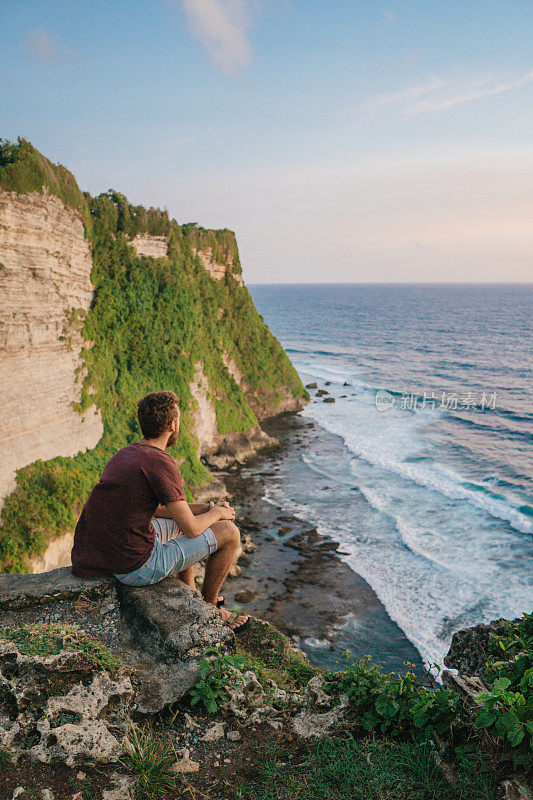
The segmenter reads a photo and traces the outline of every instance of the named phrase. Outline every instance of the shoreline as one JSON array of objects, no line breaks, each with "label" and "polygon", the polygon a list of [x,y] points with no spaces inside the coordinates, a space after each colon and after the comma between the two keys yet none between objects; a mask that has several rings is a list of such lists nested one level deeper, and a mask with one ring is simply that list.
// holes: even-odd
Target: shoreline
[{"label": "shoreline", "polygon": [[264,479],[277,474],[279,461],[290,448],[305,448],[305,431],[316,427],[314,423],[295,414],[286,414],[263,423],[266,432],[280,441],[280,447],[258,454],[237,469],[219,471],[215,475],[224,481],[237,513],[237,523],[242,533],[250,535],[253,543],[239,558],[240,575],[227,579],[223,589],[227,607],[240,609],[274,624],[305,652],[313,664],[329,669],[343,669],[346,665],[346,650],[350,652],[350,661],[370,654],[373,663],[387,670],[402,674],[411,669],[419,678],[426,675],[420,654],[398,625],[392,621],[385,608],[369,584],[338,557],[339,543],[318,533],[316,528],[263,498]]}]

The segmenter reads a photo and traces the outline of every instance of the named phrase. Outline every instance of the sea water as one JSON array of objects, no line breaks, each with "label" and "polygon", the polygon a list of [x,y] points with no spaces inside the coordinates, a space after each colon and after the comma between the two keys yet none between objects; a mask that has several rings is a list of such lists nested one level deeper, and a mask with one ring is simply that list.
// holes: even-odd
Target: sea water
[{"label": "sea water", "polygon": [[251,291],[258,310],[286,350],[304,383],[317,382],[336,402],[327,404],[311,389],[312,402],[302,413],[316,424],[319,434],[298,458],[297,469],[292,458],[265,490],[267,498],[315,524],[320,532],[340,542],[344,560],[371,585],[391,616],[428,662],[441,662],[455,630],[499,617],[514,618],[532,607],[533,501],[532,457],[533,411],[533,285],[306,285],[252,285]]}]

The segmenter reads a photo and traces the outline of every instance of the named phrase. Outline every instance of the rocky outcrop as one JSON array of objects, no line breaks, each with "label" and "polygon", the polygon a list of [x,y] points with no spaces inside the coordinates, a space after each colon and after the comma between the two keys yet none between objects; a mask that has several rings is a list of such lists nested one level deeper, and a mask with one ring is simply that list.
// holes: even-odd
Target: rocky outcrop
[{"label": "rocky outcrop", "polygon": [[71,456],[96,445],[102,434],[102,421],[93,406],[81,416],[71,405],[79,400],[82,380],[79,355],[84,342],[80,334],[81,318],[89,308],[93,292],[90,277],[92,265],[91,254],[80,214],[57,197],[44,191],[25,194],[0,191],[0,382],[2,386],[2,414],[0,418],[0,502],[15,486],[15,470],[38,459],[45,460],[58,455]]},{"label": "rocky outcrop", "polygon": [[167,256],[168,241],[168,237],[164,236],[158,236],[145,233],[139,233],[131,240],[131,244],[134,248],[139,256],[143,257],[160,258]]},{"label": "rocky outcrop", "polygon": [[63,639],[62,649],[58,653],[43,655],[21,653],[21,646],[0,637],[0,690],[2,698],[0,709],[0,746],[17,760],[24,753],[41,762],[48,762],[58,759],[70,765],[87,759],[105,762],[116,761],[122,752],[127,726],[127,710],[134,692],[127,669],[120,668],[110,674],[84,652],[70,646],[71,634],[62,632],[61,625],[47,628],[48,635]]},{"label": "rocky outcrop", "polygon": [[195,367],[195,376],[190,385],[190,390],[196,406],[192,409],[193,432],[198,442],[198,457],[204,457],[209,465],[217,469],[222,469],[235,462],[242,463],[260,449],[278,445],[277,440],[269,436],[257,425],[242,433],[233,432],[225,435],[219,434],[214,399],[215,395],[205,374],[203,362],[196,362]]},{"label": "rocky outcrop", "polygon": [[251,408],[259,421],[263,421],[275,415],[297,412],[301,410],[307,405],[308,401],[302,397],[294,397],[291,391],[287,387],[281,386],[274,390],[264,390],[255,394],[247,394],[247,398]]},{"label": "rocky outcrop", "polygon": [[444,658],[444,662],[447,667],[454,668],[463,676],[484,678],[485,674],[486,663],[489,656],[489,645],[491,634],[500,636],[504,634],[509,626],[509,622],[502,618],[493,621],[488,624],[482,624],[453,633],[451,645],[447,654]]},{"label": "rocky outcrop", "polygon": [[231,254],[227,254],[225,260],[221,261],[217,261],[213,254],[213,250],[210,246],[204,249],[193,247],[193,253],[197,256],[207,273],[215,280],[219,281],[224,279],[227,274],[231,276],[239,285],[243,286],[243,281],[240,268],[237,264],[235,259]]},{"label": "rocky outcrop", "polygon": [[120,584],[111,577],[82,580],[73,576],[69,568],[60,568],[46,573],[28,575],[0,574],[0,627],[19,627],[26,624],[45,623],[72,625],[82,630],[88,636],[95,637],[119,657],[123,664],[134,671],[133,681],[135,710],[143,714],[157,712],[179,698],[199,680],[198,663],[208,648],[218,644],[231,646],[235,637],[214,607],[204,602],[199,592],[192,590],[177,578],[171,577],[148,587],[130,587]]},{"label": "rocky outcrop", "polygon": [[198,681],[198,663],[208,647],[218,644],[229,646],[234,640],[233,634],[214,607],[204,602],[197,593],[191,590],[177,578],[169,578],[154,585],[145,587],[131,587],[119,585],[119,594],[122,616],[137,647],[142,643],[142,659],[135,661],[138,676],[137,709],[144,713],[158,711],[184,694]]}]

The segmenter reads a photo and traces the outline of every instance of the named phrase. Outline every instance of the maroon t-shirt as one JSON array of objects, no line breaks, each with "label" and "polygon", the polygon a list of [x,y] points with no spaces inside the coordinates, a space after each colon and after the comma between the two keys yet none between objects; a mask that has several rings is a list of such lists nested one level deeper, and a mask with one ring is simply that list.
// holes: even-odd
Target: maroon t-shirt
[{"label": "maroon t-shirt", "polygon": [[153,549],[155,534],[151,521],[158,504],[166,505],[169,501],[186,500],[181,476],[175,458],[159,448],[145,443],[135,442],[120,449],[106,464],[99,482],[94,486],[76,525],[72,553],[72,572],[79,577],[91,577],[115,573],[120,574],[135,571],[147,561]]}]

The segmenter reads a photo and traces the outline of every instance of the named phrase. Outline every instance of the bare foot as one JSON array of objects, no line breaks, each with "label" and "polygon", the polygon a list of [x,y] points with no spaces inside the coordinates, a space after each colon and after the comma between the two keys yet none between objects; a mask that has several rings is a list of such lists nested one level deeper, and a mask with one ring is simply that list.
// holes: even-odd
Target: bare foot
[{"label": "bare foot", "polygon": [[231,617],[231,622],[228,623],[230,627],[234,630],[239,628],[247,622],[249,618],[248,615],[242,614],[235,616],[227,609],[223,607],[219,607],[219,611],[223,619],[226,623]]}]

